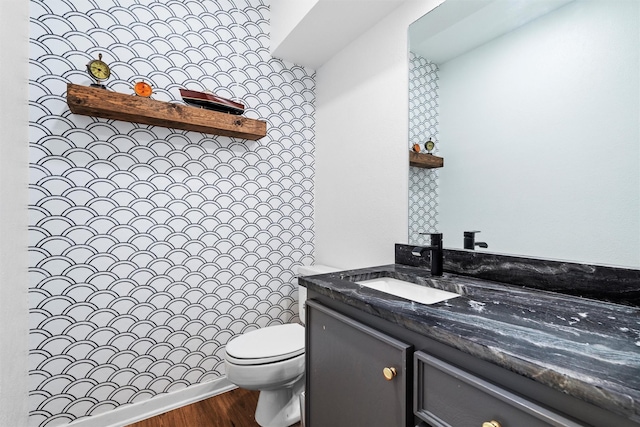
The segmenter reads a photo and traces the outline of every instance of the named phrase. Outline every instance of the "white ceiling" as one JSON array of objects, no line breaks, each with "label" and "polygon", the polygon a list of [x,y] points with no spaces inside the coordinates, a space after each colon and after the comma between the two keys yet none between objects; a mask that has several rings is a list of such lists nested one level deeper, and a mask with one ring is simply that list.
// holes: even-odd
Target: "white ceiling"
[{"label": "white ceiling", "polygon": [[319,0],[296,26],[272,52],[272,56],[310,68],[317,69],[333,56],[391,12],[407,0]]},{"label": "white ceiling", "polygon": [[437,64],[441,64],[521,26],[574,0],[448,0],[409,26],[410,51]]}]

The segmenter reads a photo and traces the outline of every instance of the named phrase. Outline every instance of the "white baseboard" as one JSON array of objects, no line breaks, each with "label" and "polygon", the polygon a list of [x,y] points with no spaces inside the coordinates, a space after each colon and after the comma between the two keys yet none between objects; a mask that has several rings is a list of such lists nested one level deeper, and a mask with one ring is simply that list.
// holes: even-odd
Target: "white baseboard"
[{"label": "white baseboard", "polygon": [[69,427],[122,427],[169,411],[228,391],[238,387],[231,383],[224,376],[218,379],[190,386],[184,389],[174,392],[159,395],[142,402],[121,406],[111,411],[96,415],[81,418],[67,425]]}]

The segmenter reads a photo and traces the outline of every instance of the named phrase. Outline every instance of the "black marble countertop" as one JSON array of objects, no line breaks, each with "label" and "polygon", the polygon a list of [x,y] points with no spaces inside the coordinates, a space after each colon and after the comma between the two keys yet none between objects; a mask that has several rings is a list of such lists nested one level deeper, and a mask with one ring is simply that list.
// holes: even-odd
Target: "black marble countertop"
[{"label": "black marble countertop", "polygon": [[[391,264],[383,266],[299,278],[299,283],[311,290],[379,317],[565,393],[640,423],[640,308],[507,284],[445,272],[442,277],[432,277],[424,267]],[[455,292],[463,296],[431,305],[424,305],[358,285],[353,283],[382,275]]]}]

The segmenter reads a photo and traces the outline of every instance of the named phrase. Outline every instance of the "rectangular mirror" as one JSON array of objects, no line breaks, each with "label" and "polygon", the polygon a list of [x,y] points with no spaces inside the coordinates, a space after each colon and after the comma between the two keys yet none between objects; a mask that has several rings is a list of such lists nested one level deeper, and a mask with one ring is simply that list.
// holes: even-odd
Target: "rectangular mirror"
[{"label": "rectangular mirror", "polygon": [[428,244],[419,232],[443,232],[446,247],[463,249],[463,232],[481,230],[475,240],[489,245],[484,251],[581,262],[640,267],[640,2],[633,0],[482,0],[476,1],[448,0],[410,26],[409,148],[432,138],[436,144],[434,154],[444,157],[443,169],[409,168],[409,244]]}]

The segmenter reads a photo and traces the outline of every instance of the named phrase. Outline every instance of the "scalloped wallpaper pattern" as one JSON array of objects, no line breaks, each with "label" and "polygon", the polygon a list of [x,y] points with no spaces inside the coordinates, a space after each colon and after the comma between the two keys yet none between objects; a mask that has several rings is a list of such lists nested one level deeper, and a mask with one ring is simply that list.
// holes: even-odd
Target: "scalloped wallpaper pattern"
[{"label": "scalloped wallpaper pattern", "polygon": [[[29,207],[30,267],[30,426],[61,426],[75,420],[224,376],[223,349],[230,337],[248,330],[297,320],[295,267],[312,263],[314,246],[313,193],[315,76],[312,71],[269,56],[269,0],[160,1],[132,0],[106,1],[30,0],[30,203]],[[143,78],[155,87],[154,99],[180,103],[178,87],[207,90],[244,101],[247,117],[266,119],[268,135],[257,142],[70,114],[65,99],[66,83],[89,84],[84,65],[100,53],[113,70],[108,89],[132,94],[131,85]]]},{"label": "scalloped wallpaper pattern", "polygon": [[[431,138],[435,143],[433,154],[437,154],[439,147],[439,105],[438,66],[422,57],[410,52],[409,65],[409,150],[416,143],[420,144],[424,153],[424,143]],[[437,232],[438,220],[438,169],[428,169],[416,167],[409,167],[409,244],[422,245],[430,245],[430,238],[419,233]]]}]

